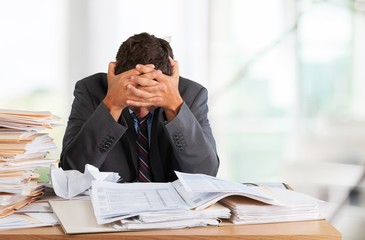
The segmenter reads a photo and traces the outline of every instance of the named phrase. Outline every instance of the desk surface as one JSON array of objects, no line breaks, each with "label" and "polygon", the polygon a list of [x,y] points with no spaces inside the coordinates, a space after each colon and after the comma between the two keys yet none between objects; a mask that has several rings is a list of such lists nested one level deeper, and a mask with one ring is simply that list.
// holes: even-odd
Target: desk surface
[{"label": "desk surface", "polygon": [[261,224],[253,225],[244,225],[213,227],[203,227],[187,229],[167,230],[157,230],[134,232],[102,233],[94,234],[65,235],[60,226],[27,229],[0,231],[0,239],[14,240],[15,239],[30,239],[34,240],[45,239],[73,239],[94,240],[98,239],[107,240],[111,239],[126,240],[130,240],[134,239],[143,240],[151,239],[156,240],[177,240],[182,239],[189,240],[193,240],[197,239],[202,240],[220,239],[239,240],[290,240],[311,240],[315,239],[322,240],[337,240],[341,239],[341,234],[332,226],[326,221],[323,220],[319,221],[294,222],[284,223]]}]

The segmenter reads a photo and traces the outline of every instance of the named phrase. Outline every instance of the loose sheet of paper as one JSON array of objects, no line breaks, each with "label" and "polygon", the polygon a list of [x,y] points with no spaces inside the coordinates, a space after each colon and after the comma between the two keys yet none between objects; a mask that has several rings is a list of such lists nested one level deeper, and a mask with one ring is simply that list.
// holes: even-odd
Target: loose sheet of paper
[{"label": "loose sheet of paper", "polygon": [[10,216],[4,218],[0,218],[0,230],[14,229],[29,228],[48,226],[50,226],[58,224],[58,220],[56,216],[54,214],[50,213],[31,213],[29,214],[14,214]]},{"label": "loose sheet of paper", "polygon": [[214,177],[202,174],[192,174],[179,172],[175,171],[176,175],[178,176],[179,180],[174,182],[174,186],[188,205],[190,208],[203,209],[228,196],[235,195],[239,195],[244,196],[264,202],[269,204],[282,205],[272,196],[268,195],[264,188],[253,187],[224,180]]},{"label": "loose sheet of paper", "polygon": [[108,172],[101,172],[95,167],[86,163],[84,175],[76,170],[69,170],[65,171],[61,168],[55,168],[51,169],[51,179],[54,190],[57,196],[67,199],[70,199],[78,195],[83,193],[90,188],[93,180],[113,182],[117,182],[120,177],[118,173]]}]

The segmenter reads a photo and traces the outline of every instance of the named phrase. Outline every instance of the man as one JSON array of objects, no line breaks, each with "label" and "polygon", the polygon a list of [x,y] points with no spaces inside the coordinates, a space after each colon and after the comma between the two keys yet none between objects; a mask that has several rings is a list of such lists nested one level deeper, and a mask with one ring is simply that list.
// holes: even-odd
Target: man
[{"label": "man", "polygon": [[[179,66],[177,61],[173,60],[173,52],[168,42],[147,33],[142,33],[133,36],[123,42],[117,54],[116,61],[109,64],[108,74],[100,73],[84,78],[76,83],[74,93],[74,99],[63,141],[63,147],[61,155],[61,166],[64,170],[75,169],[83,172],[86,163],[96,166],[101,171],[111,171],[120,173],[122,182],[144,181],[167,182],[177,179],[174,170],[191,173],[202,173],[212,175],[217,175],[219,163],[215,143],[207,116],[208,112],[207,99],[207,90],[199,84],[179,76]],[[143,122],[145,126],[139,125]],[[139,133],[145,131],[144,135]]]}]

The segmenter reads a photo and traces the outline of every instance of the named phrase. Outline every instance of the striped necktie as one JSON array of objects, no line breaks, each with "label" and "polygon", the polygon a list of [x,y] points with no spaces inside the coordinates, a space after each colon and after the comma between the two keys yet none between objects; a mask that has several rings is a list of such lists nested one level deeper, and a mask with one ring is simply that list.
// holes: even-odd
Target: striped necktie
[{"label": "striped necktie", "polygon": [[149,113],[148,115],[143,118],[142,119],[138,118],[139,126],[136,141],[136,150],[138,162],[138,170],[137,181],[140,182],[151,182],[152,180],[151,172],[150,168],[149,159],[149,147],[148,128],[147,121],[150,115]]}]

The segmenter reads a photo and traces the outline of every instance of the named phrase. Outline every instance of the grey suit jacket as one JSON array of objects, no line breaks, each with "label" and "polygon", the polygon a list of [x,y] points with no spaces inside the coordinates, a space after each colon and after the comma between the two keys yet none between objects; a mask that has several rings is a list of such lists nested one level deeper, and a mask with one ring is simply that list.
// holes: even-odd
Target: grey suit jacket
[{"label": "grey suit jacket", "polygon": [[[83,172],[86,163],[93,165],[103,171],[119,172],[123,182],[132,182],[136,180],[138,168],[135,148],[136,132],[128,108],[124,109],[118,123],[114,120],[106,107],[102,102],[107,92],[107,78],[105,73],[98,73],[78,81],[75,86],[73,103],[63,141],[63,147],[61,155],[61,166],[64,170],[75,169]],[[171,122],[166,122],[163,109],[157,108],[154,113],[150,139],[150,162],[153,181],[158,182],[168,182],[177,179],[174,170],[191,173],[203,173],[211,175],[217,175],[219,163],[215,143],[207,116],[208,111],[207,100],[207,90],[199,84],[184,78],[180,77],[179,84],[179,90],[184,102],[177,116]]]}]

